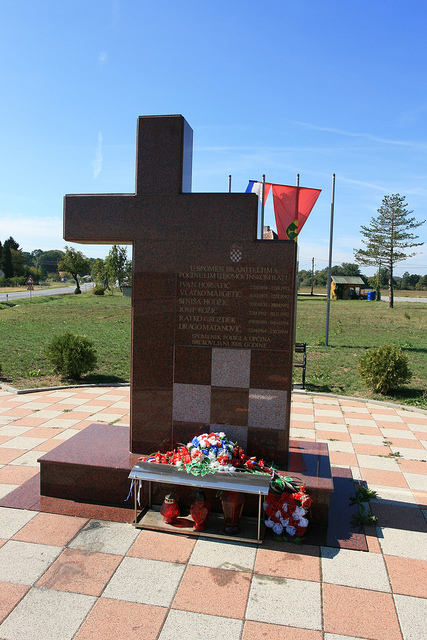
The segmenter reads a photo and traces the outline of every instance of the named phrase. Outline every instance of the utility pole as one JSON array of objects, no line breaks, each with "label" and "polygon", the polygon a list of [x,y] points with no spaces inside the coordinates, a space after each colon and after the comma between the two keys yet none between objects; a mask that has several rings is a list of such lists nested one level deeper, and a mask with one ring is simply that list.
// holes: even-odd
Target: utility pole
[{"label": "utility pole", "polygon": [[313,296],[314,278],[314,262],[315,260],[313,256],[312,260],[312,264],[311,279],[311,294],[309,295]]}]

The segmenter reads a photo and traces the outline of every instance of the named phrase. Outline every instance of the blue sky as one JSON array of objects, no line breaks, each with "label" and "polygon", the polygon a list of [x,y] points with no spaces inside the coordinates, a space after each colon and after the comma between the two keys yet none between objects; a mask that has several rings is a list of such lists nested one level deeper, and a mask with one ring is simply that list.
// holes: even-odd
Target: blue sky
[{"label": "blue sky", "polygon": [[[228,191],[228,175],[232,174],[232,191],[245,191],[249,179],[265,178],[270,182],[293,185],[299,172],[301,186],[323,189],[321,195],[299,238],[300,268],[310,268],[314,256],[316,269],[327,267],[332,175],[336,174],[333,263],[353,262],[353,249],[361,247],[360,227],[376,215],[384,195],[403,194],[418,221],[427,219],[427,49],[425,42],[427,7],[425,0],[296,1],[180,0],[0,0],[0,63],[2,87],[0,110],[0,240],[13,236],[24,250],[62,248],[62,197],[67,193],[134,192],[136,121],[139,115],[182,114],[194,130],[193,191],[208,192]],[[396,272],[427,274],[427,224],[415,231],[426,245],[418,248],[419,254],[397,265]],[[105,257],[110,247],[75,245],[89,257]],[[266,223],[275,226],[271,200],[266,209]]]}]

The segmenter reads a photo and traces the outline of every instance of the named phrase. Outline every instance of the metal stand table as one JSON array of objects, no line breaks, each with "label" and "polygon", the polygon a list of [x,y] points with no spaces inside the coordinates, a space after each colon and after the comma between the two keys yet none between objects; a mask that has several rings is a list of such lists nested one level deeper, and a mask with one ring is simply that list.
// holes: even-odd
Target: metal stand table
[{"label": "metal stand table", "polygon": [[[262,496],[268,494],[271,479],[269,474],[255,474],[244,472],[208,474],[204,476],[195,476],[172,466],[147,462],[139,462],[131,470],[129,477],[133,482],[133,486],[135,510],[135,518],[133,525],[138,528],[144,528],[193,535],[202,535],[215,538],[229,539],[262,543],[263,527],[261,520],[262,510]],[[241,533],[235,536],[226,535],[222,530],[224,523],[222,515],[210,513],[207,523],[207,528],[201,532],[193,530],[193,520],[189,517],[180,517],[177,525],[164,523],[159,511],[161,507],[152,507],[152,482],[194,487],[195,489],[208,488],[216,490],[233,491],[251,494],[259,494],[258,518],[241,518],[240,525]],[[140,491],[142,482],[148,482],[148,504],[138,516],[138,495]]]}]

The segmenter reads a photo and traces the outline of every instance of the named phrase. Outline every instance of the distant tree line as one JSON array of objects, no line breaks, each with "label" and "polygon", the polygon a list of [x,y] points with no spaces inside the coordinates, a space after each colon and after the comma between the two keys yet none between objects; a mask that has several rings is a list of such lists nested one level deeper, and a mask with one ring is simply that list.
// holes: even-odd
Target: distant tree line
[{"label": "distant tree line", "polygon": [[59,282],[63,276],[76,280],[76,292],[80,293],[79,279],[89,275],[98,284],[110,291],[117,287],[121,289],[126,284],[131,284],[132,262],[127,257],[127,248],[116,245],[113,246],[105,259],[88,258],[81,252],[67,246],[62,250],[54,250],[44,251],[40,249],[36,249],[31,252],[25,252],[11,235],[4,243],[0,242],[0,286],[23,286],[30,275],[36,284],[47,281]]},{"label": "distant tree line", "polygon": [[[360,276],[368,288],[376,289],[378,281],[378,273],[373,276],[369,277],[362,273],[358,265],[354,263],[343,262],[341,265],[334,265],[331,269],[331,276]],[[427,290],[427,275],[409,274],[409,272],[405,272],[402,277],[393,277],[393,285],[396,290]],[[300,270],[298,273],[298,281],[299,287],[307,288],[311,287],[312,279],[314,287],[327,287],[328,267],[321,270],[316,270],[313,275],[311,270]],[[380,288],[387,288],[389,285],[389,275],[388,268],[380,268],[379,279]]]}]

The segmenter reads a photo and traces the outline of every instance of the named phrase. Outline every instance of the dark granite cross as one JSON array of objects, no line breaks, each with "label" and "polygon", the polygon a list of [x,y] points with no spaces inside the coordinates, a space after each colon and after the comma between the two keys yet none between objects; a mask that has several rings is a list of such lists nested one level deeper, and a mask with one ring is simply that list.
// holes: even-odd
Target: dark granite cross
[{"label": "dark granite cross", "polygon": [[192,151],[192,130],[182,116],[138,117],[136,177],[136,194],[68,195],[64,197],[64,239],[72,242],[92,244],[133,244],[132,335],[131,362],[131,427],[130,448],[132,452],[147,453],[159,448],[171,447],[172,402],[173,390],[176,308],[177,269],[191,257],[191,264],[201,263],[218,243],[256,243],[257,211],[257,197],[251,194],[209,193],[191,193]]}]

